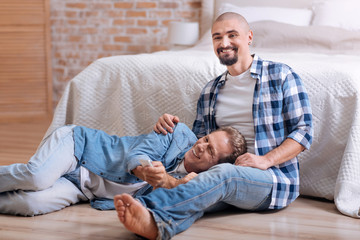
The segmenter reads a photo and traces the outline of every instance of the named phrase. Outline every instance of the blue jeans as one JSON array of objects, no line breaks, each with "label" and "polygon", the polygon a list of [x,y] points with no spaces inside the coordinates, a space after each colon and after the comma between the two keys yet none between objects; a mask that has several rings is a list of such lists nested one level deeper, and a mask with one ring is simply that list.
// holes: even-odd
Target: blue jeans
[{"label": "blue jeans", "polygon": [[45,139],[27,164],[14,164],[7,166],[0,166],[0,213],[29,216],[37,215],[59,210],[65,207],[87,199],[83,193],[70,181],[62,176],[76,169],[78,162],[74,155],[74,144],[72,126],[65,126],[58,129]]},{"label": "blue jeans", "polygon": [[253,168],[237,166],[230,164],[221,164],[213,167],[207,171],[201,173],[195,178],[187,183],[172,189],[158,189],[147,195],[136,198],[152,213],[158,228],[158,239],[169,239],[176,234],[181,232],[187,229],[209,209],[215,209],[224,204],[228,204],[245,210],[258,211],[267,209],[271,201],[271,195],[273,184],[272,175],[268,172]]}]

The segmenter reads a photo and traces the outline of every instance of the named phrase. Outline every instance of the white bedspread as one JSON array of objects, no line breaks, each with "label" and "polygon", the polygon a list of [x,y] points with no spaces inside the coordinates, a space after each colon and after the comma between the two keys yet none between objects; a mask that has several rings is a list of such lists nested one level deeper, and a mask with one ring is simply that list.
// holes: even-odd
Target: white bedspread
[{"label": "white bedspread", "polygon": [[[195,117],[196,103],[200,92],[205,83],[223,72],[225,68],[219,64],[218,60],[211,51],[185,51],[110,57],[97,60],[78,75],[69,83],[56,109],[53,121],[47,133],[60,126],[71,123],[106,130],[109,134],[128,135],[135,135],[151,131],[159,116],[166,112],[178,115],[190,128]],[[263,58],[287,63],[301,76],[308,91],[313,111],[314,123],[314,141],[310,151],[303,152],[300,156],[301,186],[301,194],[335,200],[336,205],[341,213],[354,217],[360,217],[359,211],[360,205],[360,109],[360,58],[353,56],[335,56],[295,53],[279,53],[259,50],[255,52]]]}]

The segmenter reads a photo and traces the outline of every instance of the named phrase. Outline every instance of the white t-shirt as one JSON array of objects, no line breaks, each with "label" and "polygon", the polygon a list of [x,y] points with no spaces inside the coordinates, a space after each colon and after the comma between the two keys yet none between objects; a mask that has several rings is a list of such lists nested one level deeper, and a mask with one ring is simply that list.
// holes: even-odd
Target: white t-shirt
[{"label": "white t-shirt", "polygon": [[220,89],[217,97],[215,118],[217,126],[233,126],[241,132],[247,141],[247,151],[251,153],[255,153],[254,148],[254,143],[255,135],[253,118],[252,113],[253,97],[256,80],[251,77],[250,69],[245,72],[237,76],[232,76],[227,73],[227,79],[224,86]]},{"label": "white t-shirt", "polygon": [[[116,183],[105,179],[91,172],[84,167],[80,166],[80,185],[82,191],[89,200],[96,198],[106,198],[113,199],[115,195],[125,193],[132,195],[136,193],[140,189],[148,183],[145,181],[137,183]],[[175,169],[169,173],[187,174],[184,165],[184,161],[181,161]]]}]

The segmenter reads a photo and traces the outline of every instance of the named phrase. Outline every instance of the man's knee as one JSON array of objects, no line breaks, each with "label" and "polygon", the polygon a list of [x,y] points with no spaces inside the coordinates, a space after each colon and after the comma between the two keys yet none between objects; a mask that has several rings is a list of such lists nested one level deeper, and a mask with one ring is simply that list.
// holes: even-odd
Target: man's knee
[{"label": "man's knee", "polygon": [[[271,181],[272,179],[270,175],[270,174],[265,171],[255,168],[240,166],[228,163],[222,163],[224,164],[219,164],[214,166],[210,169],[208,170],[211,170],[212,174],[217,174],[221,176],[225,176],[226,178],[239,177],[251,180],[260,176],[264,176],[265,177],[269,176]],[[210,171],[209,174],[211,174]]]},{"label": "man's knee", "polygon": [[26,190],[38,191],[46,189],[50,187],[51,185],[47,178],[46,179],[46,175],[42,174],[39,172],[31,172],[29,175],[28,179],[28,183],[26,184],[28,187]]},{"label": "man's knee", "polygon": [[235,166],[235,165],[228,163],[224,163],[216,165],[209,169],[211,171],[222,174],[231,174],[231,173],[236,171]]},{"label": "man's knee", "polygon": [[42,214],[41,208],[43,204],[42,203],[41,199],[34,198],[32,195],[27,193],[27,192],[20,190],[12,192],[6,192],[1,194],[0,198],[3,202],[0,205],[0,209],[1,213],[16,215],[27,216],[33,216],[37,215]]}]

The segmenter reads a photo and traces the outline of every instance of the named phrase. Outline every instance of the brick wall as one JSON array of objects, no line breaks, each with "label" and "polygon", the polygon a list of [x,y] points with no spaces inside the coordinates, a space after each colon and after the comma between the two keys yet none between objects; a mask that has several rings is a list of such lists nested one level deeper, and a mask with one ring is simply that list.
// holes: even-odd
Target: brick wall
[{"label": "brick wall", "polygon": [[170,21],[199,21],[200,17],[201,0],[50,0],[50,12],[52,47],[52,60],[54,95],[54,103],[56,104],[62,94],[67,82],[92,62],[97,59],[102,57],[127,54],[148,53],[161,50],[167,50],[169,46],[167,43],[167,36],[168,26]]}]

